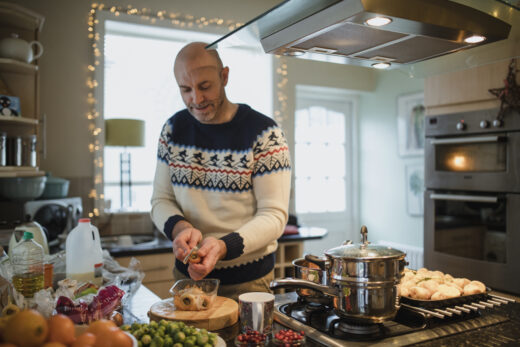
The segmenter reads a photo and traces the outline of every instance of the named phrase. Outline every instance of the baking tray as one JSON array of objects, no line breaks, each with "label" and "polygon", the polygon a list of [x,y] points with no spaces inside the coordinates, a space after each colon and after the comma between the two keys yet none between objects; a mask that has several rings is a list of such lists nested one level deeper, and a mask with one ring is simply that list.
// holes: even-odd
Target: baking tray
[{"label": "baking tray", "polygon": [[461,305],[465,304],[469,304],[489,299],[489,295],[488,295],[491,290],[489,287],[486,287],[486,292],[482,293],[462,296],[447,299],[439,300],[424,300],[411,298],[404,296],[400,296],[400,302],[413,306],[419,307],[430,308],[440,308]]}]

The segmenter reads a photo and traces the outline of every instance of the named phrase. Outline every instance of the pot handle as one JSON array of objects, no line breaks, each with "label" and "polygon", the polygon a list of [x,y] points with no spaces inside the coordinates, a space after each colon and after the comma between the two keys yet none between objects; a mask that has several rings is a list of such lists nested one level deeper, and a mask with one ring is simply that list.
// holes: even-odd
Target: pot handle
[{"label": "pot handle", "polygon": [[327,259],[321,258],[317,256],[310,254],[306,254],[305,256],[305,260],[318,266],[321,270],[326,271],[329,266],[329,262]]},{"label": "pot handle", "polygon": [[334,287],[330,287],[325,285],[319,284],[307,280],[288,278],[283,279],[276,279],[270,283],[270,289],[287,288],[303,288],[315,290],[320,292],[326,295],[333,296],[338,296],[337,289]]}]

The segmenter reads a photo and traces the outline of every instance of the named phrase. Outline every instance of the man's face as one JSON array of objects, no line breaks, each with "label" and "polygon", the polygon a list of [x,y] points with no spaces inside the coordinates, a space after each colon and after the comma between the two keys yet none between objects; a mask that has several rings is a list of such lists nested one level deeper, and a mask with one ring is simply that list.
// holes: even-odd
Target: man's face
[{"label": "man's face", "polygon": [[180,89],[181,96],[188,110],[199,122],[209,124],[217,124],[222,122],[223,112],[223,106],[225,99],[225,93],[224,88],[227,82],[228,68],[219,69],[215,66],[189,66],[193,64],[185,63],[176,72],[176,79]]}]

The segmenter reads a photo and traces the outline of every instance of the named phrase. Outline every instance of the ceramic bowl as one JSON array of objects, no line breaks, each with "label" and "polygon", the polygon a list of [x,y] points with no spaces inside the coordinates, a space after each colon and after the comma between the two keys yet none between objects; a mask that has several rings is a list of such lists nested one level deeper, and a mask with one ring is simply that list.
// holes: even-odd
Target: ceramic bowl
[{"label": "ceramic bowl", "polygon": [[40,197],[44,191],[47,178],[44,176],[40,176],[36,177],[20,177],[0,178],[0,197],[11,200],[22,201],[34,200]]}]

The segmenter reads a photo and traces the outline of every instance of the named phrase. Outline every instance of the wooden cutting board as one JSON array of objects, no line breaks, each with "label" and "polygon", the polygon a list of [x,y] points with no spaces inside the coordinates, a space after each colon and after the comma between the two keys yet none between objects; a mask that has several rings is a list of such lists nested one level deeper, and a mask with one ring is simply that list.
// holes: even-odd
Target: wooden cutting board
[{"label": "wooden cutting board", "polygon": [[234,324],[238,321],[238,303],[231,299],[224,297],[216,296],[209,310],[193,311],[185,311],[177,310],[173,303],[173,298],[162,300],[152,305],[148,313],[149,319],[158,321],[162,319],[176,321],[182,321],[187,324],[202,329],[206,329],[212,331],[219,330],[230,326]]}]

